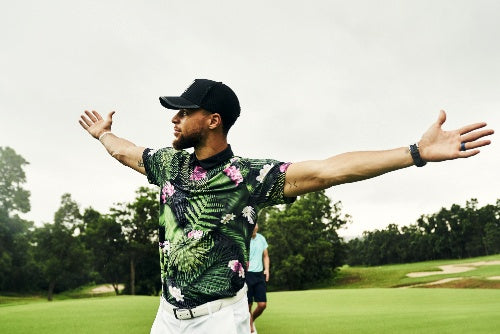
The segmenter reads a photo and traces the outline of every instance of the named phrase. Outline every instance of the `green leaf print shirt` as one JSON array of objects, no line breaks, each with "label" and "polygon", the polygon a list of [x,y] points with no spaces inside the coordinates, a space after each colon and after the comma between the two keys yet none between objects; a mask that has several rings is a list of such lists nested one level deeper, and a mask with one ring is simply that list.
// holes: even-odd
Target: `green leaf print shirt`
[{"label": "green leaf print shirt", "polygon": [[196,156],[185,151],[166,148],[158,150],[146,149],[142,155],[149,182],[160,187],[159,246],[161,277],[164,298],[171,304],[183,308],[192,308],[210,301],[233,296],[244,286],[248,257],[249,243],[259,210],[266,206],[293,202],[294,198],[285,198],[283,194],[286,170],[289,164],[267,159],[248,159],[234,156],[229,145],[226,150],[210,158],[201,161],[197,160]]}]

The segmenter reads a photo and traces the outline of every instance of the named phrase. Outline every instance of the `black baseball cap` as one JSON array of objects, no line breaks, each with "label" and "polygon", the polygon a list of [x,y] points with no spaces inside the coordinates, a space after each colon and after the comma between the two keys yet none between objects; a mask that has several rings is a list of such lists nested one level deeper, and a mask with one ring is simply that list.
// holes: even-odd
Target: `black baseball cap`
[{"label": "black baseball cap", "polygon": [[195,109],[202,108],[212,113],[216,113],[220,114],[226,131],[232,126],[240,114],[240,106],[238,98],[232,89],[223,83],[207,79],[195,79],[193,83],[179,96],[163,96],[159,98],[162,105],[166,108],[175,110],[184,109]]}]

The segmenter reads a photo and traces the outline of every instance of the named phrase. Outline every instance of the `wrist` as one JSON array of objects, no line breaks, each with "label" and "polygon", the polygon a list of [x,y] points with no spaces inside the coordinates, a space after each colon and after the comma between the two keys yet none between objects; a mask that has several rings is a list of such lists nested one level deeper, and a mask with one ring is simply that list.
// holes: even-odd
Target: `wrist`
[{"label": "wrist", "polygon": [[414,165],[418,166],[416,167],[421,167],[425,166],[427,162],[422,159],[421,157],[419,148],[418,143],[410,144],[408,149],[413,161]]},{"label": "wrist", "polygon": [[103,141],[102,140],[106,135],[111,134],[113,133],[110,131],[106,131],[102,133],[101,133],[98,138],[99,141]]}]

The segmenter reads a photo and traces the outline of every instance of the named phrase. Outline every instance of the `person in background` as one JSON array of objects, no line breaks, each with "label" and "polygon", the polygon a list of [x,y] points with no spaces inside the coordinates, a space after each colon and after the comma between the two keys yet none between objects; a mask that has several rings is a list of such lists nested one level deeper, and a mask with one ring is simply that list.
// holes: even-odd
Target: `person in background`
[{"label": "person in background", "polygon": [[[251,332],[254,333],[255,329],[254,322],[263,312],[267,308],[266,288],[266,284],[269,280],[270,271],[270,260],[268,252],[268,245],[264,236],[258,232],[258,225],[256,222],[250,242],[249,264],[246,276],[248,306],[250,314],[250,322]],[[252,313],[253,300],[258,304]]]}]

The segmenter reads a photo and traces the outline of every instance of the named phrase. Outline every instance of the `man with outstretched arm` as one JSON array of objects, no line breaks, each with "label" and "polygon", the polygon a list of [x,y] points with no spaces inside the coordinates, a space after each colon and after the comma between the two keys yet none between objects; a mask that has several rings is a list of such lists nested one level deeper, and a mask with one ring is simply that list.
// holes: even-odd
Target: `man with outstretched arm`
[{"label": "man with outstretched arm", "polygon": [[[296,196],[328,188],[339,184],[360,181],[414,165],[422,167],[425,163],[471,157],[479,153],[479,148],[491,143],[486,137],[493,134],[493,130],[485,129],[486,123],[469,124],[451,132],[441,129],[446,119],[445,111],[440,111],[437,121],[426,131],[418,142],[409,146],[381,151],[368,151],[343,153],[323,160],[288,163],[270,159],[249,159],[235,155],[227,141],[227,133],[240,114],[239,100],[233,90],[223,83],[205,79],[197,79],[179,96],[160,96],[160,104],[175,111],[172,120],[174,131],[173,146],[155,150],[139,146],[112,133],[112,111],[104,118],[95,111],[85,111],[78,122],[90,135],[99,140],[111,156],[123,164],[147,176],[149,182],[160,187],[159,249],[162,290],[159,309],[150,333],[250,333],[250,325],[245,282],[245,269],[248,258],[249,244],[258,211],[266,206],[293,202]],[[183,149],[194,147],[191,154]]]}]

